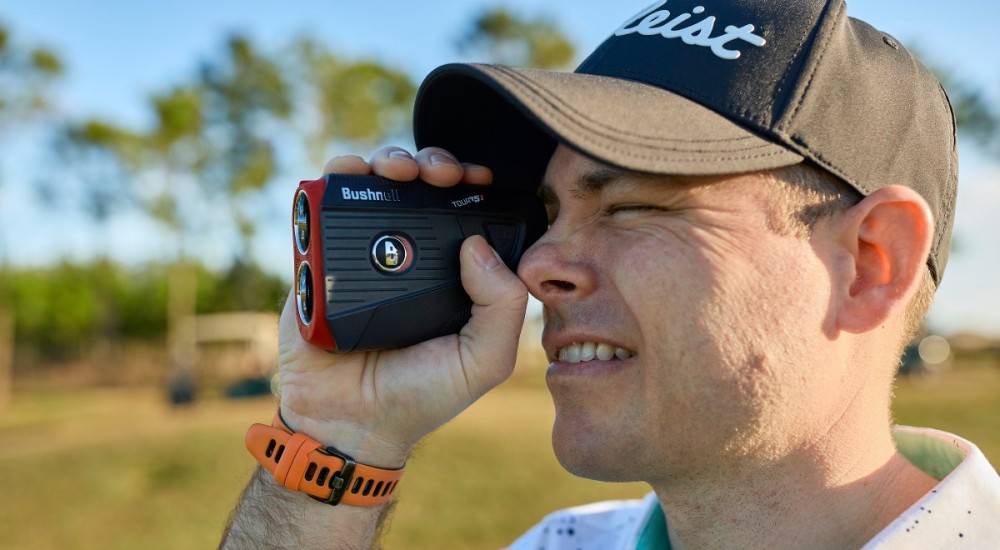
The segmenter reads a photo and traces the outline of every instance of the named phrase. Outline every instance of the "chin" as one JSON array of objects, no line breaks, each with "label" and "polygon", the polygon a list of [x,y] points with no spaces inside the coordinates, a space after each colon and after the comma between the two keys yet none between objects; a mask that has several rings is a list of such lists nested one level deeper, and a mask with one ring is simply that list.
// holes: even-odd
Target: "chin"
[{"label": "chin", "polygon": [[643,481],[635,460],[638,449],[625,443],[621,438],[621,433],[615,434],[611,437],[592,430],[579,429],[568,422],[561,422],[557,413],[552,435],[553,450],[561,466],[575,476],[603,482],[622,482]]}]

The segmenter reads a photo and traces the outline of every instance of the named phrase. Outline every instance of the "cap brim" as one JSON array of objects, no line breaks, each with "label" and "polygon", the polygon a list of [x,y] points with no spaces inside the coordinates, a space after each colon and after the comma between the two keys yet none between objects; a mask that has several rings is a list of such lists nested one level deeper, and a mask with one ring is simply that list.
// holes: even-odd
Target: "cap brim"
[{"label": "cap brim", "polygon": [[709,109],[672,92],[633,81],[594,75],[472,64],[450,64],[436,69],[425,79],[417,95],[414,117],[415,142],[418,147],[441,146],[453,152],[460,160],[490,166],[494,171],[496,180],[510,186],[532,188],[538,184],[557,142],[563,143],[588,156],[620,168],[649,173],[685,175],[721,175],[772,169],[800,163],[803,157],[752,132]]}]

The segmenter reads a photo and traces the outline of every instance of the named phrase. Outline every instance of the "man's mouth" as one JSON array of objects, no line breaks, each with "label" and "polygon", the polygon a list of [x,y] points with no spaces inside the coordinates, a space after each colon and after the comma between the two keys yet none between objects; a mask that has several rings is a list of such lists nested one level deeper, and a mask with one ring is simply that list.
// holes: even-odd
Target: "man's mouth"
[{"label": "man's mouth", "polygon": [[613,360],[624,360],[635,356],[637,352],[605,343],[591,342],[575,342],[557,350],[556,356],[560,362],[567,363],[578,363],[596,360],[606,361]]}]

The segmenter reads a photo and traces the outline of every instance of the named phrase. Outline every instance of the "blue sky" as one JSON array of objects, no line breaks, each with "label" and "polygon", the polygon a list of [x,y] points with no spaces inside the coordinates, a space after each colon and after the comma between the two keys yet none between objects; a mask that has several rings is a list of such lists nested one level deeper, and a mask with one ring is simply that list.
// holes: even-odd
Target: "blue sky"
[{"label": "blue sky", "polygon": [[[500,2],[425,0],[418,2],[279,1],[241,2],[229,0],[122,1],[27,0],[0,4],[0,18],[22,42],[43,43],[55,49],[67,63],[70,72],[58,88],[59,114],[79,118],[98,115],[126,124],[144,123],[146,96],[168,84],[186,79],[198,60],[218,50],[226,33],[241,30],[265,47],[278,48],[299,32],[321,39],[342,56],[373,58],[409,72],[417,80],[439,64],[464,59],[452,45],[473,15]],[[97,231],[71,210],[54,212],[39,205],[30,183],[47,161],[37,132],[1,136],[4,185],[0,189],[0,230],[8,257],[18,263],[45,264],[62,257],[86,258],[97,242],[110,240],[120,260],[161,257],[166,247],[159,227],[135,217],[118,217],[108,229]],[[975,329],[1000,334],[1000,248],[994,236],[1000,233],[1000,166],[964,145],[956,232],[962,248],[952,259],[931,318],[936,325],[948,331]],[[897,0],[849,1],[849,12],[910,44],[916,43],[931,63],[948,68],[958,77],[981,85],[1000,104],[1000,63],[993,38],[1000,15],[1000,2],[959,0],[948,4]],[[626,18],[650,3],[646,0],[619,2],[578,0],[511,0],[502,3],[527,15],[549,14],[579,46],[581,54],[589,51]],[[255,256],[279,274],[291,263],[285,220],[292,189],[297,180],[315,175],[319,167],[306,166],[290,175],[289,189],[275,188],[269,199],[275,207],[261,209],[261,217],[269,221],[255,244]],[[211,258],[219,240],[205,239],[197,252]],[[57,219],[45,229],[28,231],[40,220]]]}]

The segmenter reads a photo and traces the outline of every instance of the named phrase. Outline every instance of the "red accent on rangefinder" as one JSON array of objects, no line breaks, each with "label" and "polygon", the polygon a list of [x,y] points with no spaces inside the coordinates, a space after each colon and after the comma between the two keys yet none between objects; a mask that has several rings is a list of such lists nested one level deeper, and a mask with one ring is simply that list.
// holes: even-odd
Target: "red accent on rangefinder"
[{"label": "red accent on rangefinder", "polygon": [[314,345],[336,352],[399,348],[460,331],[470,317],[472,304],[461,285],[459,270],[459,251],[462,241],[473,235],[483,235],[509,268],[515,269],[524,250],[540,237],[547,227],[545,208],[534,192],[494,186],[461,185],[442,189],[419,181],[398,182],[375,176],[329,175],[319,180],[301,182],[294,198],[292,215],[297,321],[303,338]]}]

